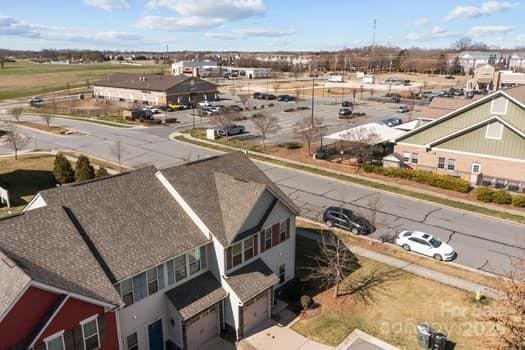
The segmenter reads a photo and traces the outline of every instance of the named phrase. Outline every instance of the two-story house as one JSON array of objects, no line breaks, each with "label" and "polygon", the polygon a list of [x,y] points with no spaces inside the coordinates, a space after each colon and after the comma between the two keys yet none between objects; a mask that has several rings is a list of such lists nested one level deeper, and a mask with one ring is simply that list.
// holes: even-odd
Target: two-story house
[{"label": "two-story house", "polygon": [[[52,210],[65,210],[81,241],[85,245],[104,274],[103,278],[110,283],[113,292],[118,294],[120,301],[116,314],[120,348],[125,349],[166,349],[170,348],[199,349],[208,341],[224,332],[230,332],[237,340],[270,316],[273,303],[274,290],[294,277],[295,243],[295,218],[297,210],[289,198],[253,163],[241,151],[166,169],[148,167],[109,177],[79,184],[42,191],[30,203],[21,217],[29,217],[37,213]],[[61,269],[75,269],[77,264],[86,265],[82,258]],[[0,251],[3,247],[3,232],[0,224]],[[29,231],[33,235],[40,235],[39,230]]]},{"label": "two-story house", "polygon": [[512,190],[525,191],[525,85],[504,90],[500,90],[473,101],[397,138],[394,152],[402,156],[404,163],[410,167],[465,178],[475,184],[493,185],[498,187],[509,186]]}]

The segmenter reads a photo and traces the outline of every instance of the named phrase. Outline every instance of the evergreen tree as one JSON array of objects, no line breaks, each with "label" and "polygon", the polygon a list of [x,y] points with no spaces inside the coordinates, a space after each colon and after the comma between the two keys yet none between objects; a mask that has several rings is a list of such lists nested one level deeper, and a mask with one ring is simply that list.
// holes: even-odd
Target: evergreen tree
[{"label": "evergreen tree", "polygon": [[105,167],[99,167],[96,172],[96,178],[99,178],[109,176],[109,174]]},{"label": "evergreen tree", "polygon": [[93,167],[90,162],[89,158],[83,155],[80,155],[77,160],[75,170],[75,178],[77,182],[89,180],[95,178],[95,172]]},{"label": "evergreen tree", "polygon": [[64,184],[74,182],[75,178],[75,174],[71,165],[71,164],[63,154],[58,153],[55,158],[54,165],[53,174],[57,183]]}]

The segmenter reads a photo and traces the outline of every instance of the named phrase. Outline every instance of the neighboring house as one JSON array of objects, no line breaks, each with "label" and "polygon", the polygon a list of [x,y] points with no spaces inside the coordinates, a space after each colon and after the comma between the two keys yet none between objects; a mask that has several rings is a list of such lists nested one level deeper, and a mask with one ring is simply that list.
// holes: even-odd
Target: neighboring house
[{"label": "neighboring house", "polygon": [[[472,99],[456,98],[438,97],[434,97],[431,101],[429,105],[422,108],[421,115],[421,119],[426,120],[432,120],[437,119],[456,110],[473,102]],[[474,99],[478,99],[480,95],[475,95]]]},{"label": "neighboring house", "polygon": [[84,238],[70,219],[68,209],[60,207],[48,207],[0,220],[0,349],[70,350],[90,350],[94,349],[113,350],[119,349],[117,332],[116,311],[121,302],[120,297]]},{"label": "neighboring house", "polygon": [[476,184],[495,185],[499,187],[511,185],[521,191],[525,188],[525,85],[505,90],[501,90],[485,96],[443,116],[396,139],[395,152],[402,155],[404,163],[410,167],[465,178]]},{"label": "neighboring house", "polygon": [[[291,200],[253,163],[241,151],[166,169],[148,167],[105,178],[43,191],[38,194],[20,217],[6,219],[2,224],[15,220],[24,220],[28,234],[42,238],[32,243],[36,250],[49,237],[38,228],[49,224],[45,221],[35,221],[31,218],[52,211],[65,211],[70,222],[64,223],[77,229],[71,234],[89,249],[91,256],[78,258],[66,267],[59,260],[57,270],[74,270],[78,267],[94,265],[105,274],[83,281],[86,290],[103,288],[106,293],[117,293],[119,308],[116,312],[121,349],[198,349],[203,343],[227,331],[238,340],[271,315],[275,289],[294,278],[295,258],[295,217],[298,212]],[[0,232],[0,249],[4,248],[3,236]],[[30,242],[29,237],[20,241]]]},{"label": "neighboring house", "polygon": [[142,74],[136,74],[120,73],[108,76],[103,79],[93,83],[93,95],[97,98],[130,103],[141,103],[151,105],[164,105],[172,103],[186,103],[191,102],[196,103],[203,100],[216,98],[217,88],[215,84],[199,78],[182,75]]}]

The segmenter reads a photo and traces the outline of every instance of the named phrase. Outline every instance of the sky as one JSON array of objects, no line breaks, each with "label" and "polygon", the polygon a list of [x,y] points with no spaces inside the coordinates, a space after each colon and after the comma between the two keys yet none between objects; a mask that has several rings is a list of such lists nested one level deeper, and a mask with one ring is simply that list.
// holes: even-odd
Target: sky
[{"label": "sky", "polygon": [[194,50],[225,51],[305,51],[336,50],[373,44],[374,23],[376,19],[375,44],[405,47],[448,47],[460,37],[466,35],[492,46],[511,48],[525,45],[525,4],[518,1],[480,1],[468,0],[458,1],[368,0],[364,1],[350,0],[166,0],[0,0],[0,44],[0,48],[37,50],[46,48],[63,49],[96,49],[142,51],[165,51],[167,44],[169,51]]}]

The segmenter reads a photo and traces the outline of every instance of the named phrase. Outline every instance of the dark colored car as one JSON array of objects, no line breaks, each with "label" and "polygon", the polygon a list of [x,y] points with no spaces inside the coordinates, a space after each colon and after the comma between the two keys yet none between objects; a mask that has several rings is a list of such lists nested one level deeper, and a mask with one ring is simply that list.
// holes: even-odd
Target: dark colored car
[{"label": "dark colored car", "polygon": [[455,77],[451,75],[447,75],[446,77],[445,75],[445,79],[451,80],[456,78]]},{"label": "dark colored car", "polygon": [[350,231],[354,234],[369,234],[373,232],[373,228],[367,220],[354,213],[352,210],[346,208],[336,207],[330,207],[325,210],[323,216],[323,220],[327,226],[332,227],[338,227]]},{"label": "dark colored car", "polygon": [[351,115],[352,113],[352,109],[348,108],[340,108],[339,113],[339,115]]},{"label": "dark colored car", "polygon": [[262,97],[262,99],[267,100],[275,100],[277,97],[275,95],[271,94],[263,94]]},{"label": "dark colored car", "polygon": [[218,135],[221,136],[231,136],[241,134],[245,132],[245,126],[241,125],[233,124],[231,124],[223,128],[217,130]]},{"label": "dark colored car", "polygon": [[231,105],[227,108],[229,108],[229,110],[234,111],[239,111],[237,112],[243,111],[243,108],[238,105]]},{"label": "dark colored car", "polygon": [[410,110],[407,106],[401,105],[403,106],[399,106],[397,110],[398,113],[406,113],[410,111]]},{"label": "dark colored car", "polygon": [[263,99],[263,96],[264,94],[260,92],[257,92],[253,93],[253,98],[256,99]]},{"label": "dark colored car", "polygon": [[392,96],[390,99],[391,102],[394,103],[400,103],[400,99],[401,100],[399,96]]},{"label": "dark colored car", "polygon": [[382,124],[391,127],[395,126],[400,125],[402,124],[402,120],[398,118],[388,118],[379,122],[379,124]]},{"label": "dark colored car", "polygon": [[472,99],[474,96],[474,92],[472,91],[467,91],[465,94],[465,98],[470,99]]},{"label": "dark colored car", "polygon": [[353,108],[353,103],[349,101],[343,101],[341,105],[341,107]]},{"label": "dark colored car", "polygon": [[277,98],[278,101],[286,102],[290,102],[295,100],[295,97],[290,95],[281,95],[277,96]]}]

